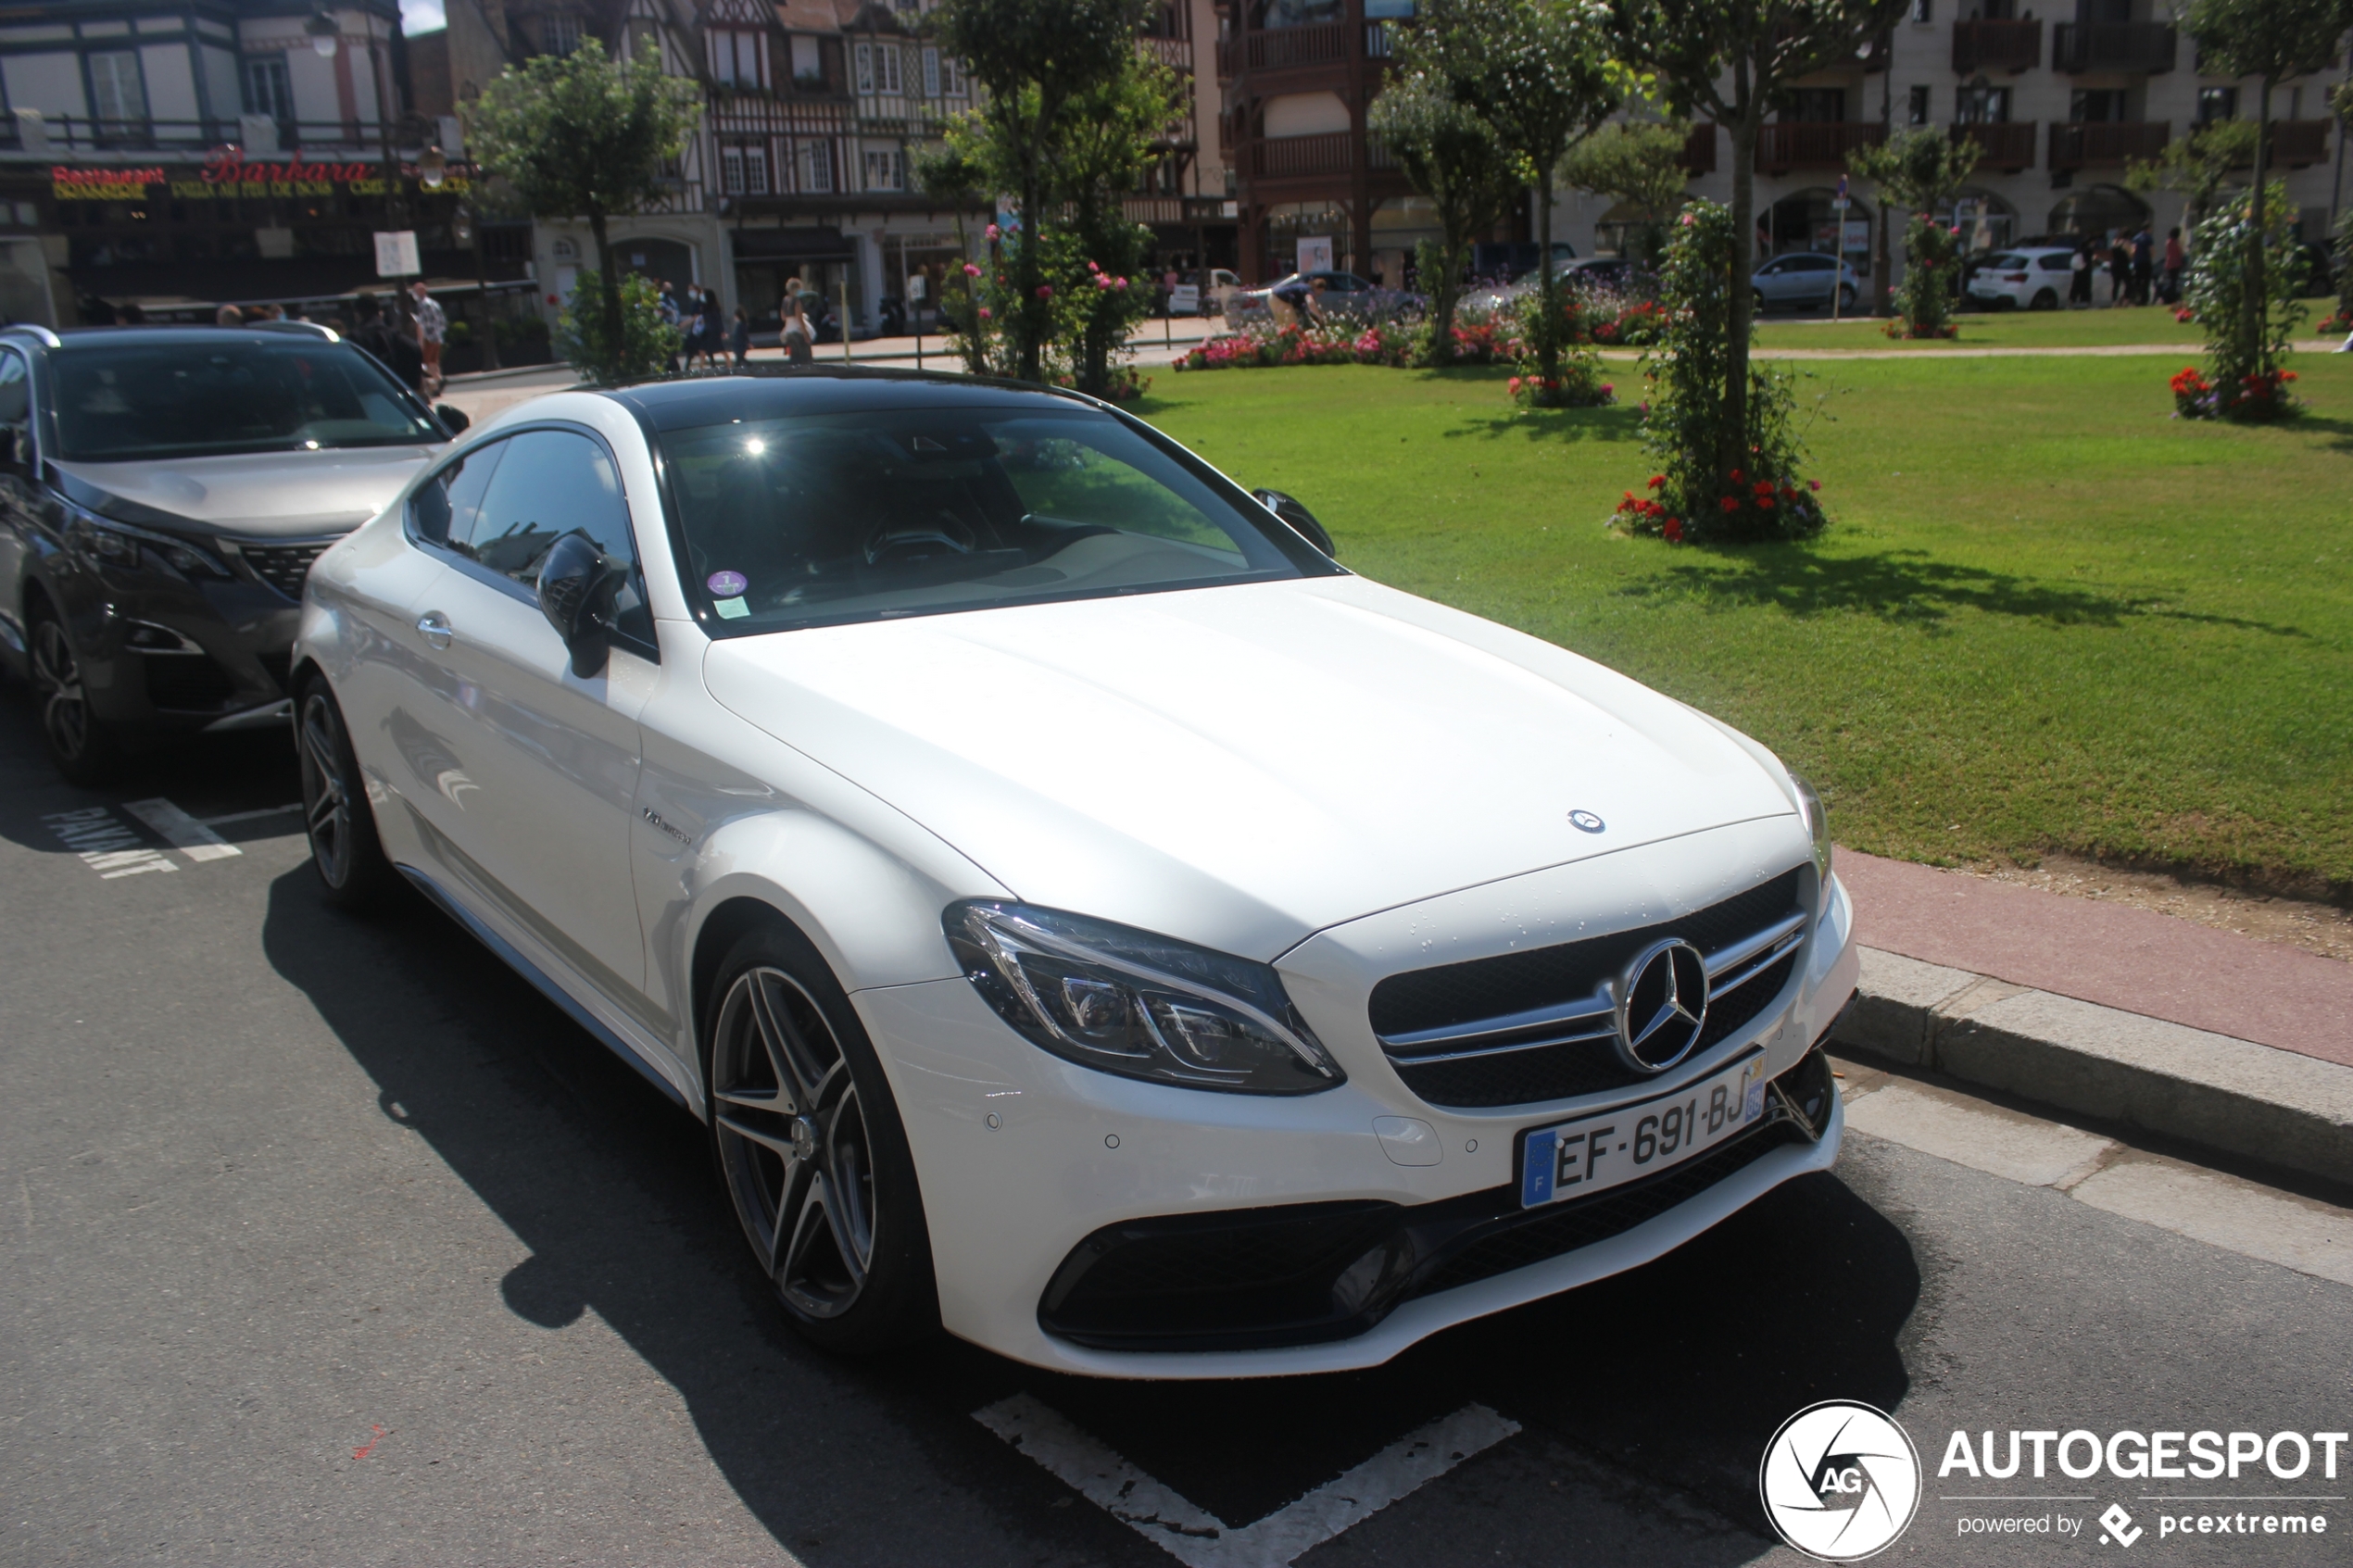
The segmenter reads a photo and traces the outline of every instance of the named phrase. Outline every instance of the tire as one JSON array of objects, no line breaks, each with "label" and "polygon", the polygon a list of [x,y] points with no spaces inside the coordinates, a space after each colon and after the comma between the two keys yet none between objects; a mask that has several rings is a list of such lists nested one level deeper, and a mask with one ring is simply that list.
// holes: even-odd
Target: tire
[{"label": "tire", "polygon": [[383,850],[361,773],[338,705],[324,676],[314,673],[301,685],[294,730],[300,771],[305,822],[313,864],[330,904],[356,910],[379,907],[396,885],[396,873]]},{"label": "tire", "polygon": [[2040,311],[2057,309],[2060,302],[2056,291],[2047,288],[2036,293],[2031,303],[2031,308]]},{"label": "tire", "polygon": [[80,658],[63,621],[44,598],[36,597],[29,608],[28,671],[39,709],[44,746],[57,772],[70,784],[87,786],[107,783],[119,770],[125,755],[113,732],[89,710]]},{"label": "tire", "polygon": [[1841,304],[1841,314],[1851,314],[1855,307],[1858,295],[1853,287],[1842,285],[1838,292]]},{"label": "tire", "polygon": [[841,987],[809,940],[779,917],[739,937],[723,960],[703,1008],[706,1110],[715,1164],[753,1254],[794,1328],[820,1348],[844,1355],[870,1355],[920,1342],[939,1331],[927,1226],[907,1139],[879,1061]]}]

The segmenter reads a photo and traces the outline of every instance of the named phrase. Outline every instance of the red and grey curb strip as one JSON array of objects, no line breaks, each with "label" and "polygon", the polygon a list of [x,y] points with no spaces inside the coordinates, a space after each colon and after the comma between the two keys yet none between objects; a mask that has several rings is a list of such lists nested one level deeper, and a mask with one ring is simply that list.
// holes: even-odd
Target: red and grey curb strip
[{"label": "red and grey curb strip", "polygon": [[1933,1072],[2077,1114],[2123,1123],[2211,1149],[2353,1185],[2353,1067],[1865,947],[1858,997],[1831,1035],[1833,1049]]}]

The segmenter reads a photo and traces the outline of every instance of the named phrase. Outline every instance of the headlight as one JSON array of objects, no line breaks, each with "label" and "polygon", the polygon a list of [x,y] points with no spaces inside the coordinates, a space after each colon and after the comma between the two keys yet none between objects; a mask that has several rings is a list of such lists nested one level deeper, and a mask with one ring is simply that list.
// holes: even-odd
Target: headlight
[{"label": "headlight", "polygon": [[137,570],[143,547],[185,576],[228,577],[227,568],[208,552],[187,542],[74,508],[65,533],[69,546],[89,564]]},{"label": "headlight", "polygon": [[1008,1023],[1039,1047],[1060,1058],[1107,1073],[1191,1087],[1252,1094],[1304,1094],[1337,1086],[1345,1075],[1301,1019],[1272,967],[1109,922],[1011,903],[974,900],[950,906],[943,915],[947,936],[972,984]]},{"label": "headlight", "polygon": [[1795,789],[1801,811],[1813,843],[1813,857],[1819,877],[1826,883],[1831,872],[1832,847],[1826,807],[1818,792],[1804,776],[1789,769],[1789,776]]}]

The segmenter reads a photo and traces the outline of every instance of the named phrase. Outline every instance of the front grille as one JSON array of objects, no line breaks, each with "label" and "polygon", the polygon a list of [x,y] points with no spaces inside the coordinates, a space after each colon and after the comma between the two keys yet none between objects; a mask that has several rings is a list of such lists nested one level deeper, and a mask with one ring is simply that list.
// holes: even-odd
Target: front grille
[{"label": "front grille", "polygon": [[[1390,976],[1376,985],[1369,1002],[1370,1022],[1404,1084],[1426,1102],[1441,1107],[1485,1108],[1561,1099],[1647,1082],[1651,1076],[1626,1065],[1617,1053],[1604,1012],[1540,1026],[1504,1027],[1503,1020],[1608,999],[1607,988],[1626,963],[1653,941],[1678,936],[1713,957],[1805,913],[1800,903],[1803,868],[1798,868],[1690,915],[1626,932]],[[1795,948],[1712,1001],[1693,1058],[1755,1021],[1779,996],[1795,969]],[[1401,1039],[1434,1031],[1474,1033],[1491,1022],[1497,1036],[1452,1047],[1444,1041]],[[1718,978],[1728,986],[1744,971],[1736,966]]]},{"label": "front grille", "polygon": [[299,602],[309,568],[333,541],[325,541],[286,545],[241,544],[237,549],[255,576],[290,598]]},{"label": "front grille", "polygon": [[233,678],[209,658],[195,655],[145,655],[145,687],[150,703],[157,709],[199,712],[216,712],[226,706],[236,690]]}]

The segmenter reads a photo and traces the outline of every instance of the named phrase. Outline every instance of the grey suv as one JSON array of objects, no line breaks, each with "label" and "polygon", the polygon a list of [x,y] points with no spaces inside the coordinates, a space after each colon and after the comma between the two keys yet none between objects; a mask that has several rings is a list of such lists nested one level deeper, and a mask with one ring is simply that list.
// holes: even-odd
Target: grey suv
[{"label": "grey suv", "polygon": [[0,332],[0,662],[30,679],[51,759],[69,781],[94,782],[125,754],[177,734],[258,726],[287,717],[286,671],[307,571],[323,548],[384,507],[465,420],[453,408],[435,415],[368,355],[321,326],[289,324],[252,328],[112,328],[59,333],[22,326]]}]

